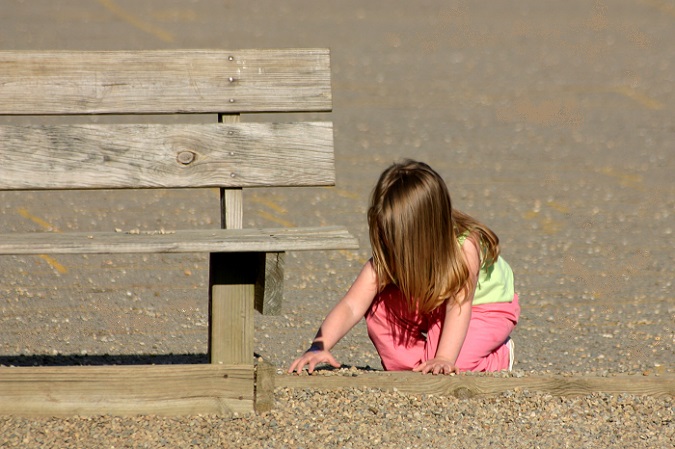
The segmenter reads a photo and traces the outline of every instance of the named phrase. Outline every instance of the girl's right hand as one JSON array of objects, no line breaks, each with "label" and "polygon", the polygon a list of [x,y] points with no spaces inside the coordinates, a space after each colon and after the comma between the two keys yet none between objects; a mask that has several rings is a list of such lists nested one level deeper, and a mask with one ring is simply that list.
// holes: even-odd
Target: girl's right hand
[{"label": "girl's right hand", "polygon": [[308,365],[308,373],[312,374],[316,365],[323,363],[327,363],[335,368],[339,368],[341,366],[332,355],[329,351],[325,350],[310,349],[292,363],[287,373],[292,373],[296,370],[298,374],[304,369],[305,365]]}]

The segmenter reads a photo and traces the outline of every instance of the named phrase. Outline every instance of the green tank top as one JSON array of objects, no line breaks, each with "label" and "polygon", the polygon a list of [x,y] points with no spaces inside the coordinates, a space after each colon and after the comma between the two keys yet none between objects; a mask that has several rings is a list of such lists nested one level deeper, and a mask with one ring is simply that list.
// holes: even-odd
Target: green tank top
[{"label": "green tank top", "polygon": [[[479,273],[477,285],[473,300],[472,305],[477,305],[493,303],[512,302],[515,294],[514,283],[514,276],[511,268],[507,262],[500,256],[492,265],[486,267],[482,267]],[[463,245],[469,233],[463,233],[458,238],[459,246]]]}]

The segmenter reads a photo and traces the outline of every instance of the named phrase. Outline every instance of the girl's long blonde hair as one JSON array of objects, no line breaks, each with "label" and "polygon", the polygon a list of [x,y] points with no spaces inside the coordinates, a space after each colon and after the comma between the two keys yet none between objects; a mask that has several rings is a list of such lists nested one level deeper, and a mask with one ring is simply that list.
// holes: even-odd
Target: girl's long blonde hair
[{"label": "girl's long blonde hair", "polygon": [[411,160],[406,160],[393,164],[382,173],[372,193],[368,216],[369,232],[373,255],[373,264],[377,274],[379,291],[391,283],[400,289],[407,301],[411,311],[417,310],[421,313],[429,313],[449,299],[456,300],[458,294],[463,291],[468,294],[469,269],[457,240],[458,236],[466,232],[472,234],[480,242],[481,254],[481,267],[488,267],[495,262],[499,255],[499,239],[492,230],[470,216],[452,208],[450,195],[443,179],[427,164]]}]

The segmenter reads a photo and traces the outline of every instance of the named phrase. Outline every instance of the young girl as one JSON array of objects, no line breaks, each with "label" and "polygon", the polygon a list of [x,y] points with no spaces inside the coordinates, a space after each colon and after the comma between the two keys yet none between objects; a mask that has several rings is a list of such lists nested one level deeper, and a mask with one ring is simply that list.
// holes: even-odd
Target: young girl
[{"label": "young girl", "polygon": [[310,374],[320,362],[340,367],[330,352],[334,345],[365,316],[369,336],[377,350],[385,370],[411,370],[424,373],[445,374],[467,371],[492,371],[511,369],[513,361],[513,344],[509,336],[517,323],[520,311],[511,269],[500,256],[499,239],[489,228],[466,214],[452,208],[450,196],[442,178],[425,163],[407,160],[391,166],[383,172],[373,191],[368,214],[369,233],[373,256],[365,265],[349,290],[326,317],[309,349],[291,364],[288,372],[300,372],[307,364]]}]

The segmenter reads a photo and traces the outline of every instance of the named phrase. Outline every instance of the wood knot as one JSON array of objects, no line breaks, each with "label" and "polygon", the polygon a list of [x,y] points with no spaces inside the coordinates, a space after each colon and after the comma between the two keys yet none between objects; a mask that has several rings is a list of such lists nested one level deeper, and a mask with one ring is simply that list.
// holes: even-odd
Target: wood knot
[{"label": "wood knot", "polygon": [[465,387],[460,387],[456,389],[451,393],[457,398],[460,399],[467,399],[471,398],[476,394],[469,389]]},{"label": "wood knot", "polygon": [[196,156],[194,152],[190,151],[181,151],[177,156],[177,160],[180,164],[184,165],[188,165],[194,161]]}]

